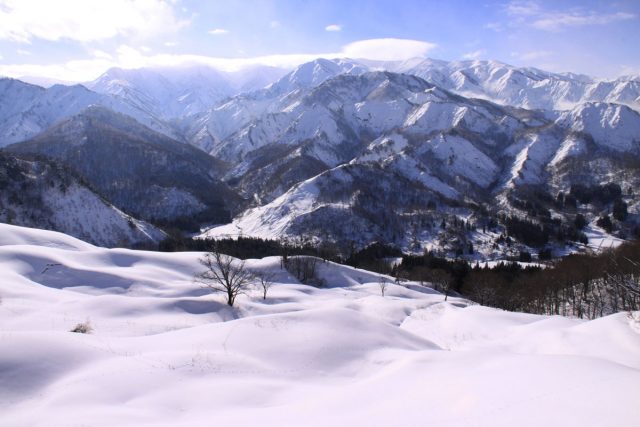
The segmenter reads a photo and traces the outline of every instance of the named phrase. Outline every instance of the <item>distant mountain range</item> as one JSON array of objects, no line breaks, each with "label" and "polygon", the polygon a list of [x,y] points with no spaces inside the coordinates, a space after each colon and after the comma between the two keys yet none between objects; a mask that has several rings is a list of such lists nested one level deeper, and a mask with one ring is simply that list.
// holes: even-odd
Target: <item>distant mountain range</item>
[{"label": "distant mountain range", "polygon": [[[207,68],[112,70],[84,86],[56,86],[46,89],[9,79],[0,79],[0,147],[9,145],[6,156],[38,155],[54,160],[75,173],[109,203],[131,216],[160,225],[194,230],[199,225],[234,222],[207,230],[206,236],[247,234],[265,237],[294,236],[361,245],[377,240],[419,250],[433,247],[456,252],[474,245],[482,254],[542,246],[507,228],[517,219],[545,233],[545,242],[583,239],[573,224],[577,214],[586,217],[588,230],[600,230],[596,222],[624,202],[625,214],[607,231],[629,236],[640,221],[638,201],[633,192],[640,182],[640,80],[629,77],[602,82],[580,75],[552,73],[530,68],[518,68],[493,61],[448,62],[426,59],[392,62],[317,59],[289,71],[260,66],[241,73],[223,73]],[[621,189],[614,198],[572,202],[578,185],[596,193],[608,183]],[[466,226],[453,234],[449,222]],[[511,247],[505,233],[522,244]]]}]

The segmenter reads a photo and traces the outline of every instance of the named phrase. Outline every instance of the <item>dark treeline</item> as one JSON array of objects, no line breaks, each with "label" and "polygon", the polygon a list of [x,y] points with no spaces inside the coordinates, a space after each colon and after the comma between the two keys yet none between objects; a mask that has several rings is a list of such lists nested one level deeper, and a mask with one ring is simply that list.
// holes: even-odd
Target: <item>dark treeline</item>
[{"label": "dark treeline", "polygon": [[598,254],[575,254],[567,256],[544,268],[532,266],[523,267],[516,262],[503,262],[492,268],[477,265],[473,267],[462,261],[452,261],[435,257],[428,253],[423,256],[403,256],[403,262],[396,269],[396,274],[401,277],[424,282],[430,282],[438,289],[445,292],[454,291],[481,304],[512,311],[519,311],[538,314],[554,314],[587,318],[594,318],[620,311],[640,310],[640,241],[635,241]]},{"label": "dark treeline", "polygon": [[270,256],[285,256],[304,255],[315,256],[327,260],[342,262],[337,250],[334,246],[327,244],[315,245],[311,242],[298,239],[276,240],[240,236],[236,238],[214,239],[195,239],[173,235],[162,241],[159,245],[159,250],[165,252],[194,251],[208,251],[214,248],[223,253],[240,259],[259,258]]}]

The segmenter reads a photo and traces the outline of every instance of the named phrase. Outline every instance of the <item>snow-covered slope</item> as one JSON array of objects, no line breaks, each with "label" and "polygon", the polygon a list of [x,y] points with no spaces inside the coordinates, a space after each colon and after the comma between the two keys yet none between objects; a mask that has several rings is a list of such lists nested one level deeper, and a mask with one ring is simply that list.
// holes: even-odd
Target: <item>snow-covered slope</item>
[{"label": "snow-covered slope", "polygon": [[563,127],[568,128],[574,131],[589,134],[597,145],[609,150],[625,153],[640,153],[640,113],[622,105],[602,103],[586,103],[562,114],[556,122]]},{"label": "snow-covered slope", "polygon": [[[440,89],[416,77],[386,72],[374,72],[362,74],[344,74],[328,80],[314,88],[296,91],[261,104],[264,112],[247,123],[237,122],[239,129],[229,128],[229,117],[243,116],[245,99],[235,99],[209,114],[209,123],[226,123],[208,129],[212,131],[225,129],[212,146],[211,153],[235,165],[228,176],[239,181],[241,190],[271,200],[284,192],[294,184],[325,170],[359,158],[369,161],[373,158],[388,166],[404,159],[419,165],[408,170],[398,166],[397,170],[409,177],[422,172],[428,175],[439,174],[438,179],[448,181],[460,175],[464,178],[459,185],[470,185],[486,188],[495,180],[500,169],[491,158],[508,144],[515,132],[528,126],[545,123],[545,117],[522,110],[508,110],[485,101],[466,99]],[[380,151],[372,157],[371,150],[381,150],[379,143],[395,133],[406,143],[381,157]],[[402,149],[405,155],[399,159]]]},{"label": "snow-covered slope", "polygon": [[[277,257],[246,262],[252,270],[274,272],[275,284],[264,301],[256,290],[239,297],[233,310],[224,305],[221,296],[208,295],[191,280],[200,267],[197,253],[158,253],[96,248],[60,234],[0,225],[0,337],[0,425],[192,425],[294,425],[304,420],[304,425],[432,426],[567,426],[635,426],[640,415],[640,313],[620,313],[592,321],[511,313],[475,305],[454,297],[445,302],[441,294],[417,284],[407,287],[389,284],[385,297],[380,296],[377,274],[321,262],[319,273],[329,286],[319,289],[299,284],[281,267]],[[92,334],[75,334],[67,331],[83,321],[93,326]]]},{"label": "snow-covered slope", "polygon": [[0,221],[19,225],[57,230],[102,246],[110,247],[140,245],[154,245],[166,237],[164,233],[149,224],[127,215],[109,203],[81,182],[67,170],[57,165],[41,160],[26,161],[0,153]]}]

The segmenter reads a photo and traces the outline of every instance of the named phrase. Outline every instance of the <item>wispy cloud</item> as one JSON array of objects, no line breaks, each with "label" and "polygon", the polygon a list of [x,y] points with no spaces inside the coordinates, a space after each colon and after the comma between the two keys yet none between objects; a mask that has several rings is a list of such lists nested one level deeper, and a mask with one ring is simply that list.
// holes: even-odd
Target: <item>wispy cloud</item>
[{"label": "wispy cloud", "polygon": [[554,10],[545,10],[538,4],[534,2],[522,1],[513,1],[507,4],[506,9],[507,14],[513,18],[512,25],[526,25],[539,30],[557,32],[568,28],[597,25],[605,25],[621,21],[636,19],[637,15],[625,12],[600,13],[593,10],[587,10],[582,8],[578,8],[566,11]]},{"label": "wispy cloud", "polygon": [[229,32],[228,30],[220,28],[216,28],[216,29],[209,30],[208,33],[212,35],[221,35],[228,34]]},{"label": "wispy cloud", "polygon": [[533,16],[537,15],[541,13],[541,8],[536,2],[528,1],[517,0],[511,2],[506,5],[507,12],[512,15],[521,16]]},{"label": "wispy cloud", "polygon": [[173,47],[178,46],[179,42],[169,41],[164,43],[164,46],[169,47]]},{"label": "wispy cloud", "polygon": [[17,49],[16,51],[19,55],[24,56],[29,56],[33,54],[29,51],[24,49]]},{"label": "wispy cloud", "polygon": [[281,25],[279,21],[275,20],[274,20],[269,23],[270,28],[274,29],[280,27]]},{"label": "wispy cloud", "polygon": [[332,25],[328,25],[325,27],[325,31],[332,32],[338,32],[342,30],[342,26],[337,24],[330,24]]},{"label": "wispy cloud", "polygon": [[190,24],[189,20],[179,19],[175,14],[171,3],[161,0],[150,0],[140,1],[118,0],[103,1],[99,0],[62,0],[44,2],[37,0],[22,0],[18,1],[3,1],[0,10],[0,39],[10,40],[15,42],[30,43],[34,39],[54,41],[62,39],[87,42],[110,39],[120,35],[143,37],[147,37],[176,31]]},{"label": "wispy cloud", "polygon": [[475,51],[474,51],[463,54],[461,58],[469,60],[477,59],[487,54],[485,49],[480,49]]},{"label": "wispy cloud", "polygon": [[504,28],[504,27],[501,23],[497,22],[491,22],[484,25],[485,30],[486,29],[489,29],[498,32],[502,31]]},{"label": "wispy cloud", "polygon": [[514,52],[510,55],[522,61],[532,61],[547,58],[553,55],[553,52],[544,50],[537,50],[539,51],[519,52]]},{"label": "wispy cloud", "polygon": [[610,14],[597,14],[592,12],[586,13],[576,13],[562,13],[554,14],[535,20],[532,24],[533,27],[541,30],[554,31],[558,31],[568,27],[575,27],[593,25],[604,25],[620,21],[628,20],[636,18],[635,14],[621,12]]}]

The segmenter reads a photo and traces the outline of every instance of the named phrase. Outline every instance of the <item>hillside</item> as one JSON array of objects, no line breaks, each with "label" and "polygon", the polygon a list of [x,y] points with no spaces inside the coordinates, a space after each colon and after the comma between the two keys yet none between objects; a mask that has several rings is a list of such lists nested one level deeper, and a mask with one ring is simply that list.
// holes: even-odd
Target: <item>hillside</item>
[{"label": "hillside", "polygon": [[170,223],[180,223],[192,218],[218,222],[227,220],[240,200],[219,178],[226,168],[225,164],[188,145],[180,143],[141,125],[130,117],[97,107],[91,107],[51,128],[34,139],[7,147],[9,152],[40,155],[58,160],[77,173],[119,208],[135,216],[151,221]]},{"label": "hillside", "polygon": [[74,174],[60,165],[41,159],[21,159],[0,152],[0,221],[5,223],[60,231],[96,244],[110,247],[121,246],[149,245],[154,246],[165,237],[164,233],[148,223],[133,218],[119,210],[89,188]]}]

